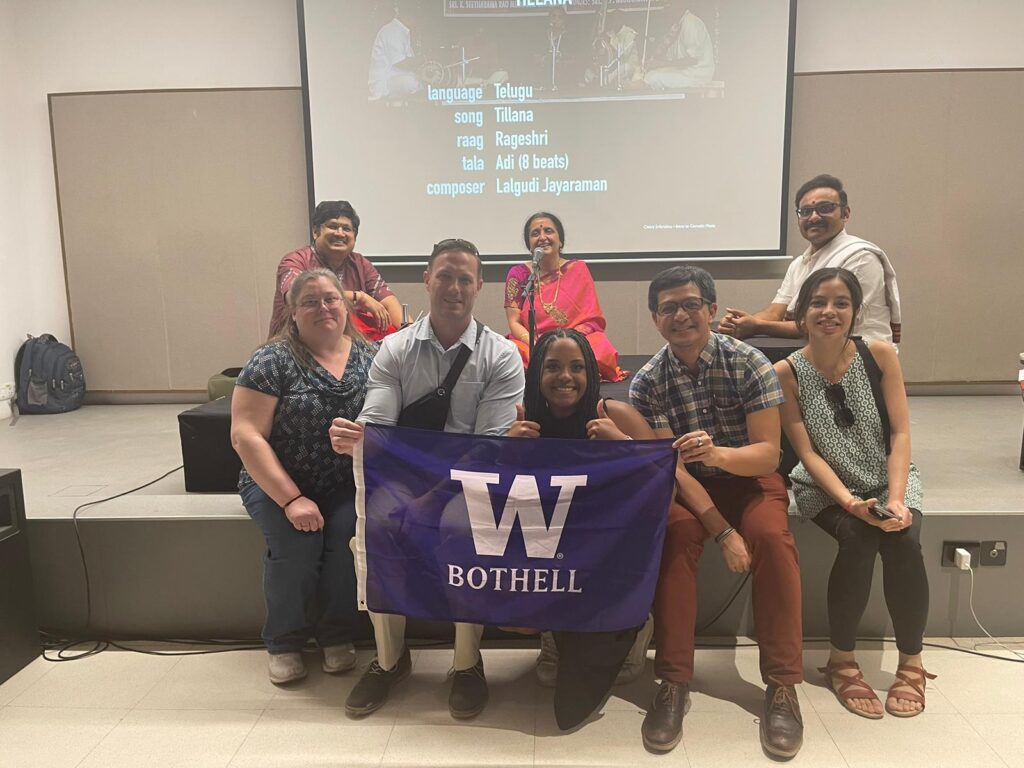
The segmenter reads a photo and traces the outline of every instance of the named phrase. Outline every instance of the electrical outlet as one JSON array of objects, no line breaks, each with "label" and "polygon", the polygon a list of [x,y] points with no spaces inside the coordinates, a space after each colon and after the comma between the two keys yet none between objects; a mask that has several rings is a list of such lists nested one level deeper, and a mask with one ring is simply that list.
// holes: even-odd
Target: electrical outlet
[{"label": "electrical outlet", "polygon": [[941,564],[944,567],[956,567],[954,551],[958,548],[965,548],[971,555],[971,568],[978,567],[980,559],[980,546],[979,542],[975,541],[966,542],[962,541],[944,541],[942,545]]},{"label": "electrical outlet", "polygon": [[980,565],[985,566],[1005,566],[1007,561],[1007,541],[982,541],[980,549]]}]

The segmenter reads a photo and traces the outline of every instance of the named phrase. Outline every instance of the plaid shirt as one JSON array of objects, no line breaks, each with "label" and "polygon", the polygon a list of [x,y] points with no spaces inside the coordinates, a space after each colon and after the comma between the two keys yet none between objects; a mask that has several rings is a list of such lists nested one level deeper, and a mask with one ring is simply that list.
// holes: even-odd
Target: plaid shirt
[{"label": "plaid shirt", "polygon": [[[782,405],[784,397],[772,365],[761,351],[732,337],[713,333],[699,357],[697,375],[692,374],[672,353],[668,344],[637,372],[630,385],[630,401],[654,429],[668,428],[676,436],[699,430],[707,431],[717,446],[740,447],[750,444],[746,421],[747,414]],[[728,472],[696,462],[686,466],[694,476],[732,476]]]}]

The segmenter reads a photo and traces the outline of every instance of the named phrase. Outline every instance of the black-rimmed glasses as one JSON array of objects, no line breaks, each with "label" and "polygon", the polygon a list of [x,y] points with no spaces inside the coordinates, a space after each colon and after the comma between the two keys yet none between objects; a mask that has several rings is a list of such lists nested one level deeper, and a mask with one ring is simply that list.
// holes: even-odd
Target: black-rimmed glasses
[{"label": "black-rimmed glasses", "polygon": [[664,317],[668,317],[676,315],[681,308],[688,313],[697,313],[705,304],[709,304],[713,303],[701,297],[691,297],[680,301],[667,301],[660,304],[656,307],[657,314]]},{"label": "black-rimmed glasses", "polygon": [[855,419],[854,414],[847,404],[846,392],[840,383],[828,384],[825,389],[825,396],[833,410],[834,421],[837,426],[847,428],[853,426]]},{"label": "black-rimmed glasses", "polygon": [[804,219],[809,218],[812,214],[816,212],[821,216],[829,215],[837,209],[843,207],[840,203],[825,201],[810,206],[796,207],[796,214],[799,219]]}]

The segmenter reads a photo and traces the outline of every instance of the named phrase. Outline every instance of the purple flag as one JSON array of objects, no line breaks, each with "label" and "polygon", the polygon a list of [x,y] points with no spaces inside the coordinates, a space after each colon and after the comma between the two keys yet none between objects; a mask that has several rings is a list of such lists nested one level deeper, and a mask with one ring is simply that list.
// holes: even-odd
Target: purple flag
[{"label": "purple flag", "polygon": [[635,441],[604,441],[483,437],[368,424],[354,461],[357,490],[356,558],[360,608],[418,618],[557,630],[614,631],[640,625],[647,619],[657,581],[668,508],[673,494],[676,457],[669,440]]}]

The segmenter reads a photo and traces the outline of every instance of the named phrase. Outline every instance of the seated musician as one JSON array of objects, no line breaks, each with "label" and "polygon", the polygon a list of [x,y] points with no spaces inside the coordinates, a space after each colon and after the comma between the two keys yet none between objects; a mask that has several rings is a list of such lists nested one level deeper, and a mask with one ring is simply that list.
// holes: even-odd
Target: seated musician
[{"label": "seated musician", "polygon": [[610,10],[607,15],[604,30],[594,41],[596,62],[588,67],[584,75],[584,85],[590,85],[596,80],[600,80],[600,72],[603,67],[605,74],[603,85],[610,86],[628,83],[638,76],[639,66],[639,36],[635,29],[625,24],[625,13],[620,10]]},{"label": "seated musician", "polygon": [[[539,248],[543,253],[539,263],[534,302],[536,323],[535,337],[558,328],[574,328],[586,337],[597,359],[601,380],[613,382],[624,380],[627,374],[618,367],[618,353],[605,333],[606,322],[601,309],[593,280],[585,262],[577,259],[565,259],[562,254],[565,237],[564,227],[558,217],[548,212],[536,212],[525,222],[523,233],[524,241],[531,254]],[[533,265],[528,262],[513,266],[508,272],[505,288],[505,307],[510,329],[509,337],[519,350],[525,365],[529,365],[529,302],[526,289]]]},{"label": "seated musician", "polygon": [[686,0],[676,0],[667,6],[671,17],[674,21],[663,43],[663,50],[655,52],[653,59],[656,65],[647,71],[642,81],[653,90],[673,89],[706,85],[711,82],[715,69],[714,45],[703,21],[689,10]]},{"label": "seated musician", "polygon": [[288,290],[296,276],[303,271],[320,267],[328,268],[336,273],[353,308],[351,321],[357,330],[371,340],[379,340],[402,324],[402,306],[374,266],[360,253],[354,252],[360,220],[352,206],[346,201],[322,201],[315,209],[312,219],[312,243],[284,256],[278,267],[272,317],[269,336],[273,337],[283,329],[289,316],[285,299]]}]

